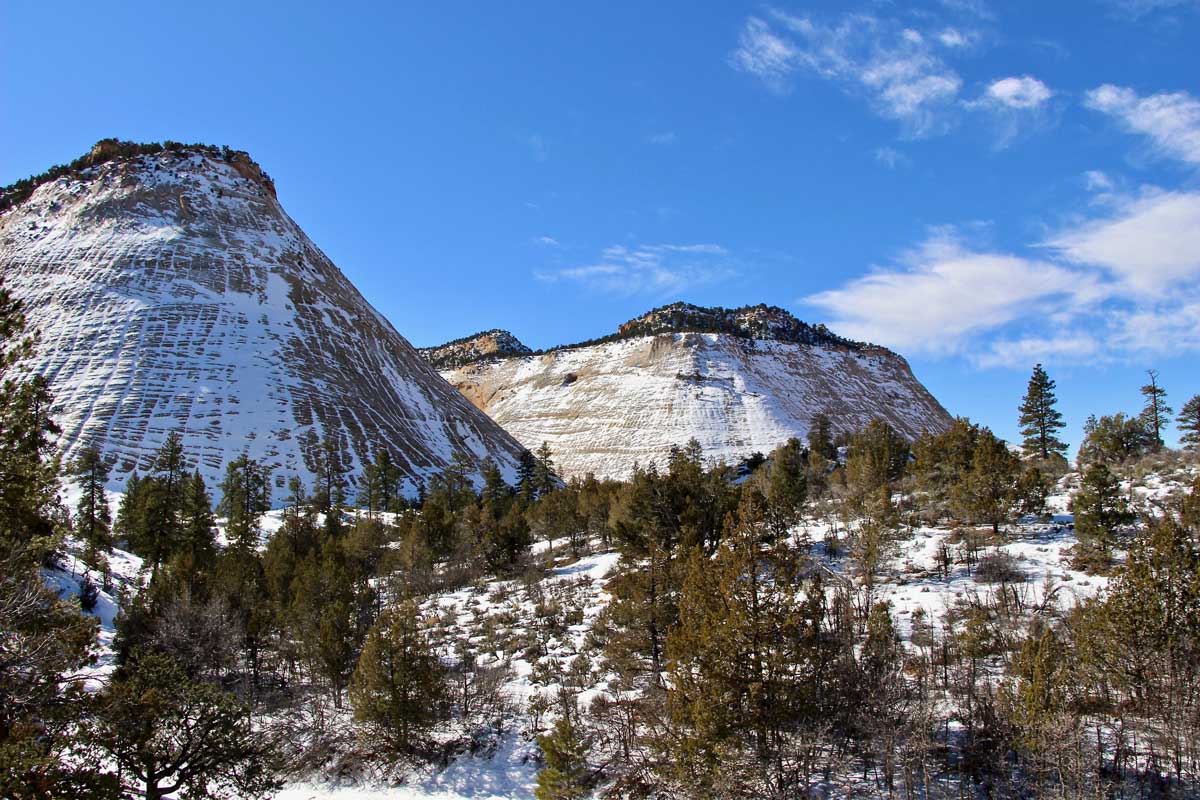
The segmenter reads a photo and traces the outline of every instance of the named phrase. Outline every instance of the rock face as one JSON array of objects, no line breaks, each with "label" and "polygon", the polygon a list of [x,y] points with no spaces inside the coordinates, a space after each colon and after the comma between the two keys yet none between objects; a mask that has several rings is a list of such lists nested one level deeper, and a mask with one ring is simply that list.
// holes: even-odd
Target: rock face
[{"label": "rock face", "polygon": [[438,370],[452,369],[490,357],[503,357],[528,354],[532,351],[507,330],[493,329],[452,341],[436,347],[418,349],[418,353]]},{"label": "rock face", "polygon": [[211,488],[220,480],[225,462],[244,452],[273,466],[276,488],[293,474],[310,483],[321,442],[336,441],[351,476],[385,447],[402,470],[408,494],[459,451],[477,462],[490,455],[511,476],[522,447],[450,387],[364,298],[282,210],[271,182],[244,152],[191,147],[161,152],[118,155],[93,151],[79,168],[40,183],[0,215],[0,263],[7,288],[24,301],[30,325],[42,334],[38,352],[27,368],[49,379],[65,457],[92,443],[115,460],[111,485],[120,487],[131,470],[146,470],[167,433],[177,430]]},{"label": "rock face", "polygon": [[814,414],[827,413],[835,431],[857,429],[878,415],[909,438],[944,429],[952,418],[916,379],[903,357],[883,348],[842,339],[821,326],[806,325],[781,309],[759,306],[728,310],[673,304],[626,323],[614,337],[532,355],[488,358],[442,371],[445,378],[531,450],[546,440],[564,478],[592,473],[599,477],[626,478],[636,463],[662,462],[669,447],[697,438],[708,456],[734,461],[755,451],[768,452],[792,436],[805,437]]}]

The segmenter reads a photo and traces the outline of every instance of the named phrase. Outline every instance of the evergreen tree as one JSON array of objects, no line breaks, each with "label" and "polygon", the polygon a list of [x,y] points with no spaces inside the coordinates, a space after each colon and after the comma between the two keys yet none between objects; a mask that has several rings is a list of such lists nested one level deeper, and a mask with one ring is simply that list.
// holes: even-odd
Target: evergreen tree
[{"label": "evergreen tree", "polygon": [[350,695],[355,719],[397,752],[409,753],[427,730],[444,715],[445,678],[444,670],[421,628],[419,609],[414,601],[407,600],[382,612],[368,634],[351,682]]},{"label": "evergreen tree", "polygon": [[[783,540],[764,547],[768,526],[757,494],[749,492],[738,507],[737,517],[712,560],[693,550],[679,605],[679,624],[671,632],[666,646],[669,662],[668,709],[673,727],[666,771],[693,796],[799,796],[797,777],[788,764],[796,737],[822,723],[823,710],[814,691],[821,683],[819,668],[827,659],[818,654],[824,589],[808,582],[802,555]],[[836,699],[830,691],[822,699],[834,706]]]},{"label": "evergreen tree", "polygon": [[833,434],[829,416],[823,413],[818,413],[813,416],[810,423],[807,439],[809,450],[817,453],[829,460],[835,459],[837,451],[833,441]]},{"label": "evergreen tree", "polygon": [[984,428],[980,431],[972,458],[971,468],[955,493],[959,507],[969,519],[991,525],[994,533],[999,533],[999,526],[1007,520],[1015,500],[1015,486],[1019,472],[1019,460],[1009,451],[1006,443],[993,435],[990,430]]},{"label": "evergreen tree", "polygon": [[767,469],[765,490],[764,494],[767,502],[767,512],[775,536],[783,536],[793,526],[799,522],[807,496],[806,454],[798,439],[792,438],[773,452]]},{"label": "evergreen tree", "polygon": [[232,545],[252,549],[257,547],[259,532],[258,520],[270,507],[270,468],[244,454],[227,464],[225,477],[220,486],[222,497],[217,510],[227,518],[227,537]]},{"label": "evergreen tree", "polygon": [[537,742],[543,754],[545,766],[538,774],[535,796],[538,800],[576,800],[586,797],[591,784],[586,757],[587,745],[577,730],[569,714],[565,714],[556,721],[551,733],[537,737]]},{"label": "evergreen tree", "polygon": [[535,454],[536,459],[533,476],[533,485],[536,496],[540,497],[554,490],[560,482],[554,470],[552,455],[548,442],[543,442]]},{"label": "evergreen tree", "polygon": [[534,483],[537,466],[537,460],[533,453],[526,449],[522,449],[519,457],[516,475],[516,486],[519,491],[531,499],[535,493]]},{"label": "evergreen tree", "polygon": [[190,679],[181,667],[167,655],[140,650],[98,699],[96,721],[89,729],[90,740],[119,767],[122,782],[133,783],[146,800],[158,800],[183,789],[187,798],[222,798],[232,791],[242,798],[266,797],[280,785],[273,777],[265,741],[253,729],[246,708],[216,686]]},{"label": "evergreen tree", "polygon": [[85,562],[95,568],[100,567],[103,557],[111,551],[111,512],[104,489],[109,473],[109,467],[96,447],[90,446],[83,449],[71,465],[70,474],[79,482],[81,493],[75,516],[75,530],[86,544]]},{"label": "evergreen tree", "polygon": [[316,484],[314,488],[313,501],[318,510],[328,513],[341,508],[345,503],[345,493],[347,486],[345,463],[341,443],[332,438],[327,438],[315,451],[312,461],[312,470],[315,475]]},{"label": "evergreen tree", "polygon": [[182,539],[180,545],[180,565],[191,592],[196,594],[215,567],[217,553],[216,548],[216,528],[209,494],[199,470],[195,470],[185,483],[182,514]]},{"label": "evergreen tree", "polygon": [[1123,412],[1110,416],[1102,416],[1098,420],[1091,416],[1085,428],[1085,437],[1080,449],[1079,458],[1082,463],[1095,463],[1118,464],[1143,455],[1154,447],[1154,437],[1147,427],[1144,419],[1140,417],[1128,417]]},{"label": "evergreen tree", "polygon": [[1158,452],[1164,445],[1161,433],[1170,415],[1174,411],[1165,403],[1166,391],[1157,383],[1158,371],[1151,369],[1146,371],[1150,382],[1141,387],[1140,392],[1145,398],[1145,404],[1141,415],[1145,427],[1152,437],[1151,449]]},{"label": "evergreen tree", "polygon": [[1200,395],[1195,395],[1182,406],[1177,419],[1177,425],[1181,432],[1181,443],[1187,448],[1200,448]]},{"label": "evergreen tree", "polygon": [[1120,482],[1103,463],[1089,466],[1083,476],[1079,490],[1072,497],[1072,508],[1075,519],[1075,529],[1084,559],[1100,559],[1104,564],[1108,562],[1120,528],[1133,522],[1135,518],[1120,490]]},{"label": "evergreen tree", "polygon": [[1068,446],[1057,438],[1057,432],[1065,426],[1060,412],[1056,409],[1055,382],[1048,377],[1041,364],[1036,364],[1029,381],[1026,394],[1019,408],[1019,423],[1021,432],[1024,437],[1023,448],[1025,456],[1045,461],[1053,454],[1063,455]]}]

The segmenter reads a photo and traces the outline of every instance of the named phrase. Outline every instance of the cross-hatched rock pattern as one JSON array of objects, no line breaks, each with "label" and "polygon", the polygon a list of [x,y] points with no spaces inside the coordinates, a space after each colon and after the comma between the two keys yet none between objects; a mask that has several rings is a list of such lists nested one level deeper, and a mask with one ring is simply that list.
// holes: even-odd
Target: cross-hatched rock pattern
[{"label": "cross-hatched rock pattern", "polygon": [[69,460],[82,446],[94,444],[114,461],[112,485],[117,489],[133,470],[146,471],[169,431],[181,432],[186,450],[212,487],[220,480],[225,462],[244,452],[271,465],[278,488],[293,474],[310,484],[322,442],[335,441],[352,476],[385,447],[399,466],[409,495],[460,451],[476,463],[491,456],[510,477],[522,447],[444,381],[281,209],[272,185],[251,162],[231,162],[206,152],[175,151],[112,160],[42,184],[29,198],[0,215],[0,262],[6,286],[24,302],[29,324],[41,334],[37,354],[25,367],[49,379],[64,454]]},{"label": "cross-hatched rock pattern", "polygon": [[627,478],[635,464],[663,463],[670,447],[697,439],[708,457],[734,462],[754,452],[766,453],[793,437],[805,438],[815,413],[828,414],[835,431],[853,431],[879,416],[908,438],[943,430],[952,418],[919,381],[903,358],[881,347],[834,342],[815,344],[710,332],[666,332],[550,351],[539,355],[487,359],[442,372],[447,379],[530,450],[548,441],[560,473],[568,478],[593,473],[598,477]]}]

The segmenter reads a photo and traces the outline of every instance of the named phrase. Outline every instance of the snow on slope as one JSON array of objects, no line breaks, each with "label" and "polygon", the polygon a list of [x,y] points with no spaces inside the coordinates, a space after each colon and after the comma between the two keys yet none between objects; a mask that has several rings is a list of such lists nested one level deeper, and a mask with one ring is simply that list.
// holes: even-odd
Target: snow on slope
[{"label": "snow on slope", "polygon": [[445,466],[455,450],[478,460],[490,455],[509,472],[521,447],[444,383],[283,211],[269,181],[247,157],[232,163],[206,152],[186,151],[122,158],[41,185],[29,199],[0,215],[0,263],[8,289],[24,301],[29,321],[42,337],[31,371],[45,375],[55,396],[54,417],[63,430],[60,444],[68,458],[88,443],[117,458],[111,486],[119,486],[133,469],[145,470],[168,431],[177,430],[211,486],[218,480],[225,461],[245,451],[274,467],[277,488],[293,473],[309,481],[318,442],[329,436],[339,441],[348,467],[355,475],[378,448],[387,447],[406,478],[406,492],[414,493],[417,482]]},{"label": "snow on slope", "polygon": [[549,441],[559,473],[569,477],[593,473],[598,477],[626,478],[636,462],[644,466],[661,457],[671,447],[698,438],[706,456],[734,461],[755,451],[768,452],[792,436],[805,437],[814,413],[828,413],[836,430],[855,430],[879,415],[908,438],[946,427],[951,417],[912,375],[903,358],[886,350],[754,339],[719,333],[663,333],[515,358],[477,362],[441,374],[529,449]]}]

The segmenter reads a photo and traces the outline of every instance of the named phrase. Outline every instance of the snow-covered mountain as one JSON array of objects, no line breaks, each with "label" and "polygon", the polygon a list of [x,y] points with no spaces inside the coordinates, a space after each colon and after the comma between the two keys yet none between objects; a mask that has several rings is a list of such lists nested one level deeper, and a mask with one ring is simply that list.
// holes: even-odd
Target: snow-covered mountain
[{"label": "snow-covered mountain", "polygon": [[47,377],[55,398],[53,411],[67,458],[89,443],[116,459],[111,482],[116,488],[133,469],[145,470],[168,432],[177,430],[211,487],[220,478],[225,461],[245,452],[272,465],[277,487],[291,474],[310,482],[321,442],[335,440],[352,475],[385,447],[403,472],[407,492],[461,451],[476,461],[489,456],[511,472],[522,447],[450,387],[289,218],[277,200],[273,183],[244,152],[196,146],[147,153],[150,148],[107,140],[74,165],[0,198],[0,264],[6,286],[25,303],[29,323],[42,337],[30,369]]},{"label": "snow-covered mountain", "polygon": [[925,431],[940,431],[951,421],[948,413],[914,376],[904,358],[884,348],[843,339],[823,327],[806,324],[780,308],[757,306],[729,310],[704,308],[678,303],[658,309],[622,325],[616,334],[596,341],[524,356],[488,354],[474,362],[442,369],[447,380],[530,449],[548,441],[561,474],[568,477],[592,473],[599,477],[627,478],[635,463],[661,462],[668,448],[697,438],[708,456],[734,461],[756,451],[767,452],[794,436],[805,437],[814,414],[827,413],[835,431],[856,429],[880,416],[905,436],[915,438]]}]

